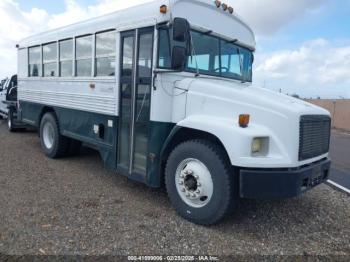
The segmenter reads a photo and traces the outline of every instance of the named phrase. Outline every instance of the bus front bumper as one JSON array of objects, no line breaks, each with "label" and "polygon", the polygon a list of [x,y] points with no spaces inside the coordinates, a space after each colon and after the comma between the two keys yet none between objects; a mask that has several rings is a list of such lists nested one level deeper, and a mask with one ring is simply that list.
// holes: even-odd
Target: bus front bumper
[{"label": "bus front bumper", "polygon": [[329,177],[331,162],[328,158],[320,161],[303,167],[292,169],[240,169],[240,197],[252,199],[271,199],[290,198],[295,197],[327,181]]}]

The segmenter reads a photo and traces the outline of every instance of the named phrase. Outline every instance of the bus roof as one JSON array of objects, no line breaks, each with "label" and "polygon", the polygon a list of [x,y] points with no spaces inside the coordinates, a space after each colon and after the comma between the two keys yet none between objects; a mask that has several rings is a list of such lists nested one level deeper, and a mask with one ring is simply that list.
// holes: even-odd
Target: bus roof
[{"label": "bus roof", "polygon": [[[112,29],[119,31],[124,31],[137,28],[155,25],[155,24],[169,21],[174,17],[179,17],[186,18],[190,23],[192,27],[201,28],[204,30],[209,30],[228,39],[237,40],[238,43],[251,49],[255,49],[256,42],[254,34],[250,27],[235,13],[231,14],[221,8],[217,8],[212,0],[156,0],[151,2],[121,10],[112,13],[60,28],[41,33],[27,38],[21,41],[18,46],[21,48],[29,47],[71,38],[100,32]],[[159,8],[164,4],[168,6],[169,11],[165,14],[160,13]]]}]

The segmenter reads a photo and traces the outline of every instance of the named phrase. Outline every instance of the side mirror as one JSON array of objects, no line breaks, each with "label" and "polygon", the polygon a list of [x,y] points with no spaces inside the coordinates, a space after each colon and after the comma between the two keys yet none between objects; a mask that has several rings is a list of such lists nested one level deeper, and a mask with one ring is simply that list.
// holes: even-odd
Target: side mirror
[{"label": "side mirror", "polygon": [[186,19],[182,18],[174,18],[173,23],[173,40],[179,42],[184,42],[188,41],[188,37],[190,33],[190,27],[189,23]]},{"label": "side mirror", "polygon": [[172,52],[172,69],[175,70],[179,71],[183,71],[185,67],[187,56],[186,47],[174,46]]},{"label": "side mirror", "polygon": [[179,71],[183,71],[184,70],[187,59],[188,52],[190,39],[190,26],[189,22],[185,19],[176,17],[173,21],[172,29],[173,33],[172,50],[172,54],[171,59],[172,57],[171,65],[173,70]]}]

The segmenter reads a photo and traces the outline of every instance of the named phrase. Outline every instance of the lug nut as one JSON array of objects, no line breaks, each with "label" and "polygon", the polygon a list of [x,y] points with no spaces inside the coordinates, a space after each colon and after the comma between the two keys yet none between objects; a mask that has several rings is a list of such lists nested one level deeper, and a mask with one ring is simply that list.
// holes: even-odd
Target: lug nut
[{"label": "lug nut", "polygon": [[197,190],[196,193],[199,194],[201,193],[200,190]]},{"label": "lug nut", "polygon": [[195,198],[196,196],[196,194],[192,194],[192,198]]},{"label": "lug nut", "polygon": [[185,182],[181,181],[180,180],[179,185],[183,185],[184,183]]},{"label": "lug nut", "polygon": [[189,170],[186,170],[186,174],[189,175],[193,174],[193,171]]},{"label": "lug nut", "polygon": [[195,177],[198,181],[199,177],[198,174],[197,176],[196,174]]},{"label": "lug nut", "polygon": [[203,186],[201,184],[201,183],[198,182],[197,185],[199,187]]}]

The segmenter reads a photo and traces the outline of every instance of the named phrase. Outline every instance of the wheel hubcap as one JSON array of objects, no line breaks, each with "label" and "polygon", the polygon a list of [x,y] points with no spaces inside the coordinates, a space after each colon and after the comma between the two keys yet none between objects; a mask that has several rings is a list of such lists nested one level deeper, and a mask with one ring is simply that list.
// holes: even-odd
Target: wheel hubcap
[{"label": "wheel hubcap", "polygon": [[51,149],[53,147],[54,141],[54,129],[53,125],[49,122],[47,122],[44,124],[43,131],[43,140],[46,147],[46,148]]},{"label": "wheel hubcap", "polygon": [[210,171],[208,169],[205,164],[200,161],[196,159],[184,159],[179,165],[176,172],[175,181],[178,193],[184,202],[188,205],[195,208],[199,208],[203,207],[208,204],[212,197],[213,193],[213,183]]},{"label": "wheel hubcap", "polygon": [[196,191],[198,187],[197,184],[197,179],[193,176],[191,175],[189,175],[185,177],[184,182],[185,188],[189,191]]}]

